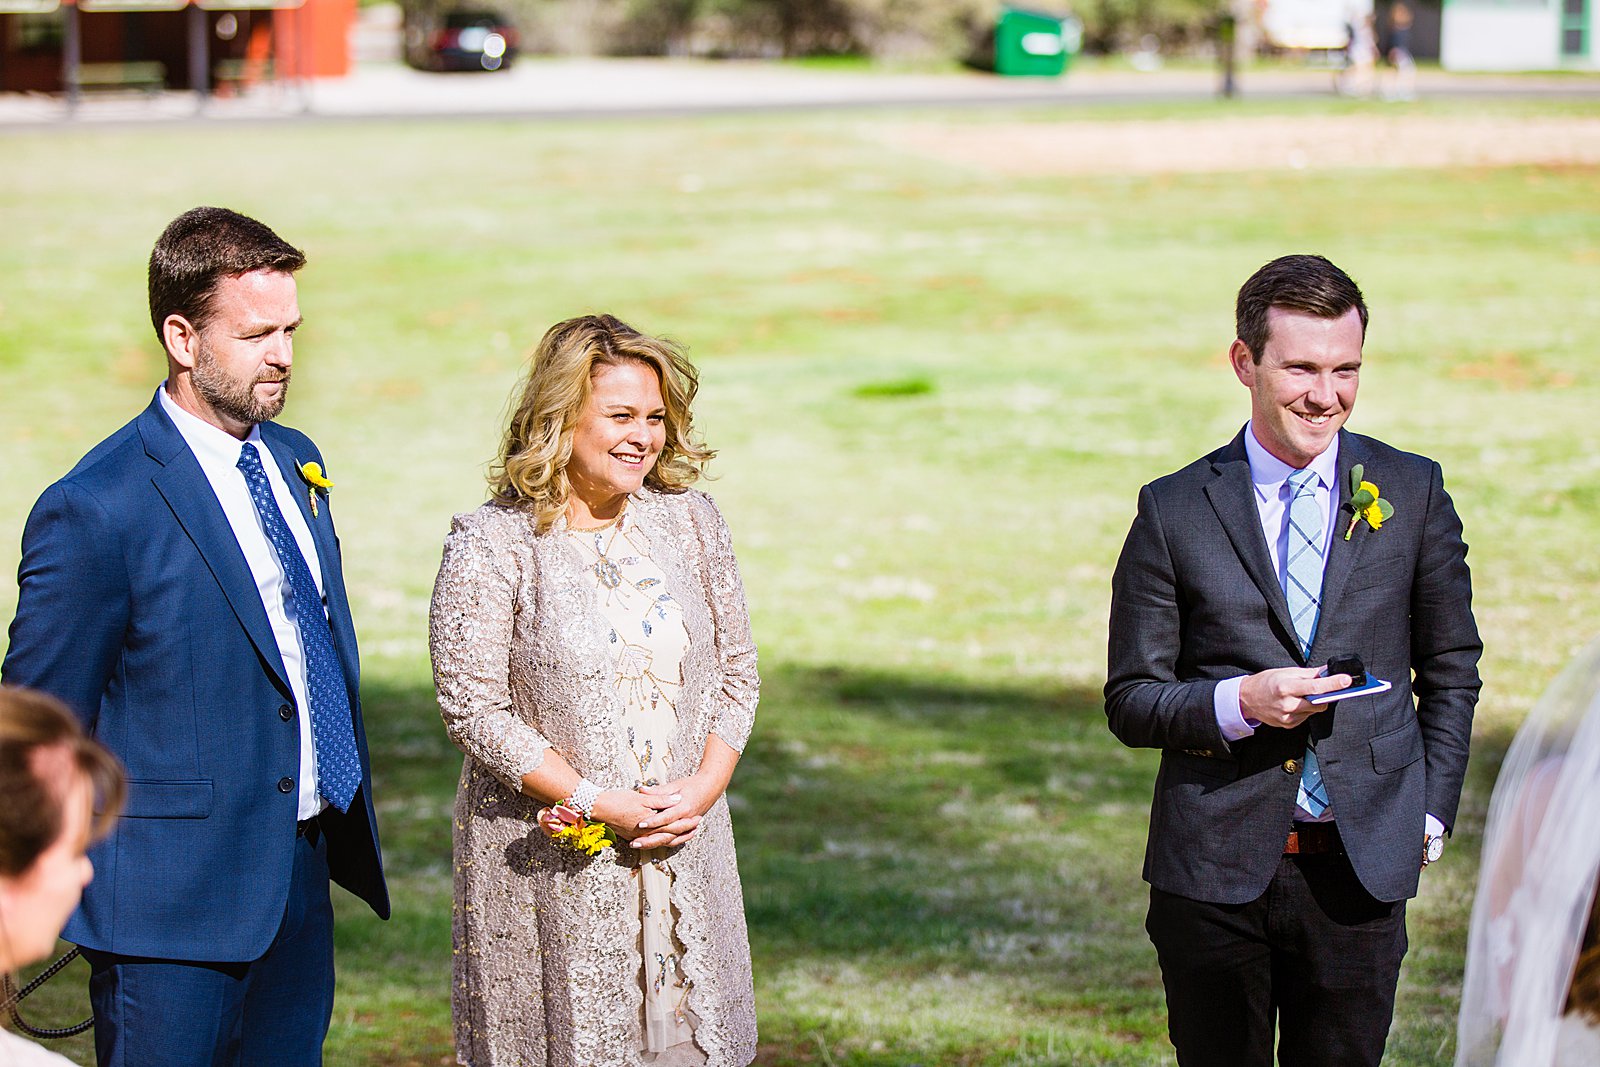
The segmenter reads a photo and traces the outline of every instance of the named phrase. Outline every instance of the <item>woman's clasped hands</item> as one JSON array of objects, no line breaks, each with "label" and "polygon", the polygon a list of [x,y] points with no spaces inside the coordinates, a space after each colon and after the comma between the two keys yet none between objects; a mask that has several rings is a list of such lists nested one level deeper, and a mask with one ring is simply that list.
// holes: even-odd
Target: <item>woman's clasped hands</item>
[{"label": "woman's clasped hands", "polygon": [[705,814],[722,793],[698,774],[671,782],[642,787],[638,790],[615,790],[602,793],[593,805],[593,816],[612,827],[615,832],[637,849],[682,846],[695,835]]}]

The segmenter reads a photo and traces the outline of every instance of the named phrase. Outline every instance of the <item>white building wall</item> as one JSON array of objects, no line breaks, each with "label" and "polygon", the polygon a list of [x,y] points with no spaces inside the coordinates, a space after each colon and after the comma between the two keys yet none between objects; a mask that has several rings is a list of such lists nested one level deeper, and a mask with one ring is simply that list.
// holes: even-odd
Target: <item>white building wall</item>
[{"label": "white building wall", "polygon": [[1373,0],[1266,0],[1260,7],[1260,23],[1265,39],[1281,48],[1338,50],[1344,48],[1349,38],[1349,26],[1373,13]]},{"label": "white building wall", "polygon": [[1504,0],[1500,3],[1493,0],[1448,0],[1443,7],[1441,33],[1441,64],[1446,70],[1477,71],[1547,70],[1561,67],[1559,0]]}]

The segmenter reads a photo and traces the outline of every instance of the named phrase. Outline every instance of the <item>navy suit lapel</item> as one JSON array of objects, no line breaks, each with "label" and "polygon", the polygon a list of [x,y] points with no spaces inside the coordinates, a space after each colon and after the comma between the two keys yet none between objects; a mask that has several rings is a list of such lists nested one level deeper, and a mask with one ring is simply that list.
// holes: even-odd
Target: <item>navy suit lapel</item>
[{"label": "navy suit lapel", "polygon": [[330,571],[335,571],[324,563],[335,549],[330,520],[325,506],[320,502],[316,514],[311,511],[309,486],[298,473],[299,466],[311,458],[296,455],[275,424],[263,423],[258,427],[263,441],[269,448],[285,481],[289,486],[302,516],[312,534],[322,566],[324,585],[330,604],[333,600]]},{"label": "navy suit lapel", "polygon": [[1285,633],[1292,635],[1295,631],[1284,593],[1273,567],[1263,531],[1243,438],[1244,429],[1213,463],[1216,478],[1205,486],[1205,492],[1236,553]]},{"label": "navy suit lapel", "polygon": [[331,510],[325,497],[321,498],[315,515],[310,507],[310,489],[298,473],[298,467],[313,457],[297,456],[278,426],[272,423],[263,423],[259,427],[263,441],[269,448],[311,532],[316,546],[331,630],[346,677],[352,708],[356,706],[359,684],[359,669],[355,636],[339,561],[340,557],[332,522]]},{"label": "navy suit lapel", "polygon": [[151,479],[210,570],[239,621],[284,694],[291,693],[285,668],[255,581],[233,531],[199,463],[155,399],[137,421],[146,452],[162,467]]},{"label": "navy suit lapel", "polygon": [[[1338,601],[1353,571],[1370,530],[1364,522],[1357,522],[1348,542],[1344,537],[1352,513],[1349,504],[1352,494],[1349,474],[1356,463],[1365,463],[1367,457],[1358,439],[1341,429],[1336,467],[1337,484],[1333,488],[1330,521],[1334,526],[1333,538],[1325,566],[1321,599],[1321,614],[1324,619],[1337,610]],[[1319,624],[1318,634],[1326,633],[1326,628]],[[1377,472],[1367,471],[1369,481]]]}]

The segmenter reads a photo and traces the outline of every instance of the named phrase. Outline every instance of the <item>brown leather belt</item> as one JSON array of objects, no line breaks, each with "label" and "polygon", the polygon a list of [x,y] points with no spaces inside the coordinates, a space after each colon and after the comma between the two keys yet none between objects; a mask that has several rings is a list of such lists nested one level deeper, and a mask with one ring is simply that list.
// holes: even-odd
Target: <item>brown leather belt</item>
[{"label": "brown leather belt", "polygon": [[1303,855],[1340,853],[1344,851],[1336,824],[1331,822],[1323,823],[1300,822],[1294,824],[1295,828],[1289,832],[1283,851],[1284,855]]}]

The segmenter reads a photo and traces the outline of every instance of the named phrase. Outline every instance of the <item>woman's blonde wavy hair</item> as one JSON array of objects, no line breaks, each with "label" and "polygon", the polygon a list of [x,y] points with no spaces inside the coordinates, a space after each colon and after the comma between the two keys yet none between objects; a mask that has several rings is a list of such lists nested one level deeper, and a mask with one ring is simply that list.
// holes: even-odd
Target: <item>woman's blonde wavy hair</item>
[{"label": "woman's blonde wavy hair", "polygon": [[698,374],[678,344],[641,333],[611,315],[585,315],[560,322],[546,332],[531,357],[526,378],[521,385],[498,456],[488,475],[495,501],[533,514],[538,532],[545,532],[566,510],[573,490],[567,474],[575,426],[590,398],[595,370],[631,361],[653,368],[660,380],[665,410],[665,445],[643,484],[661,492],[680,492],[694,484],[716,452],[705,447],[693,429],[691,407],[698,388]]}]

